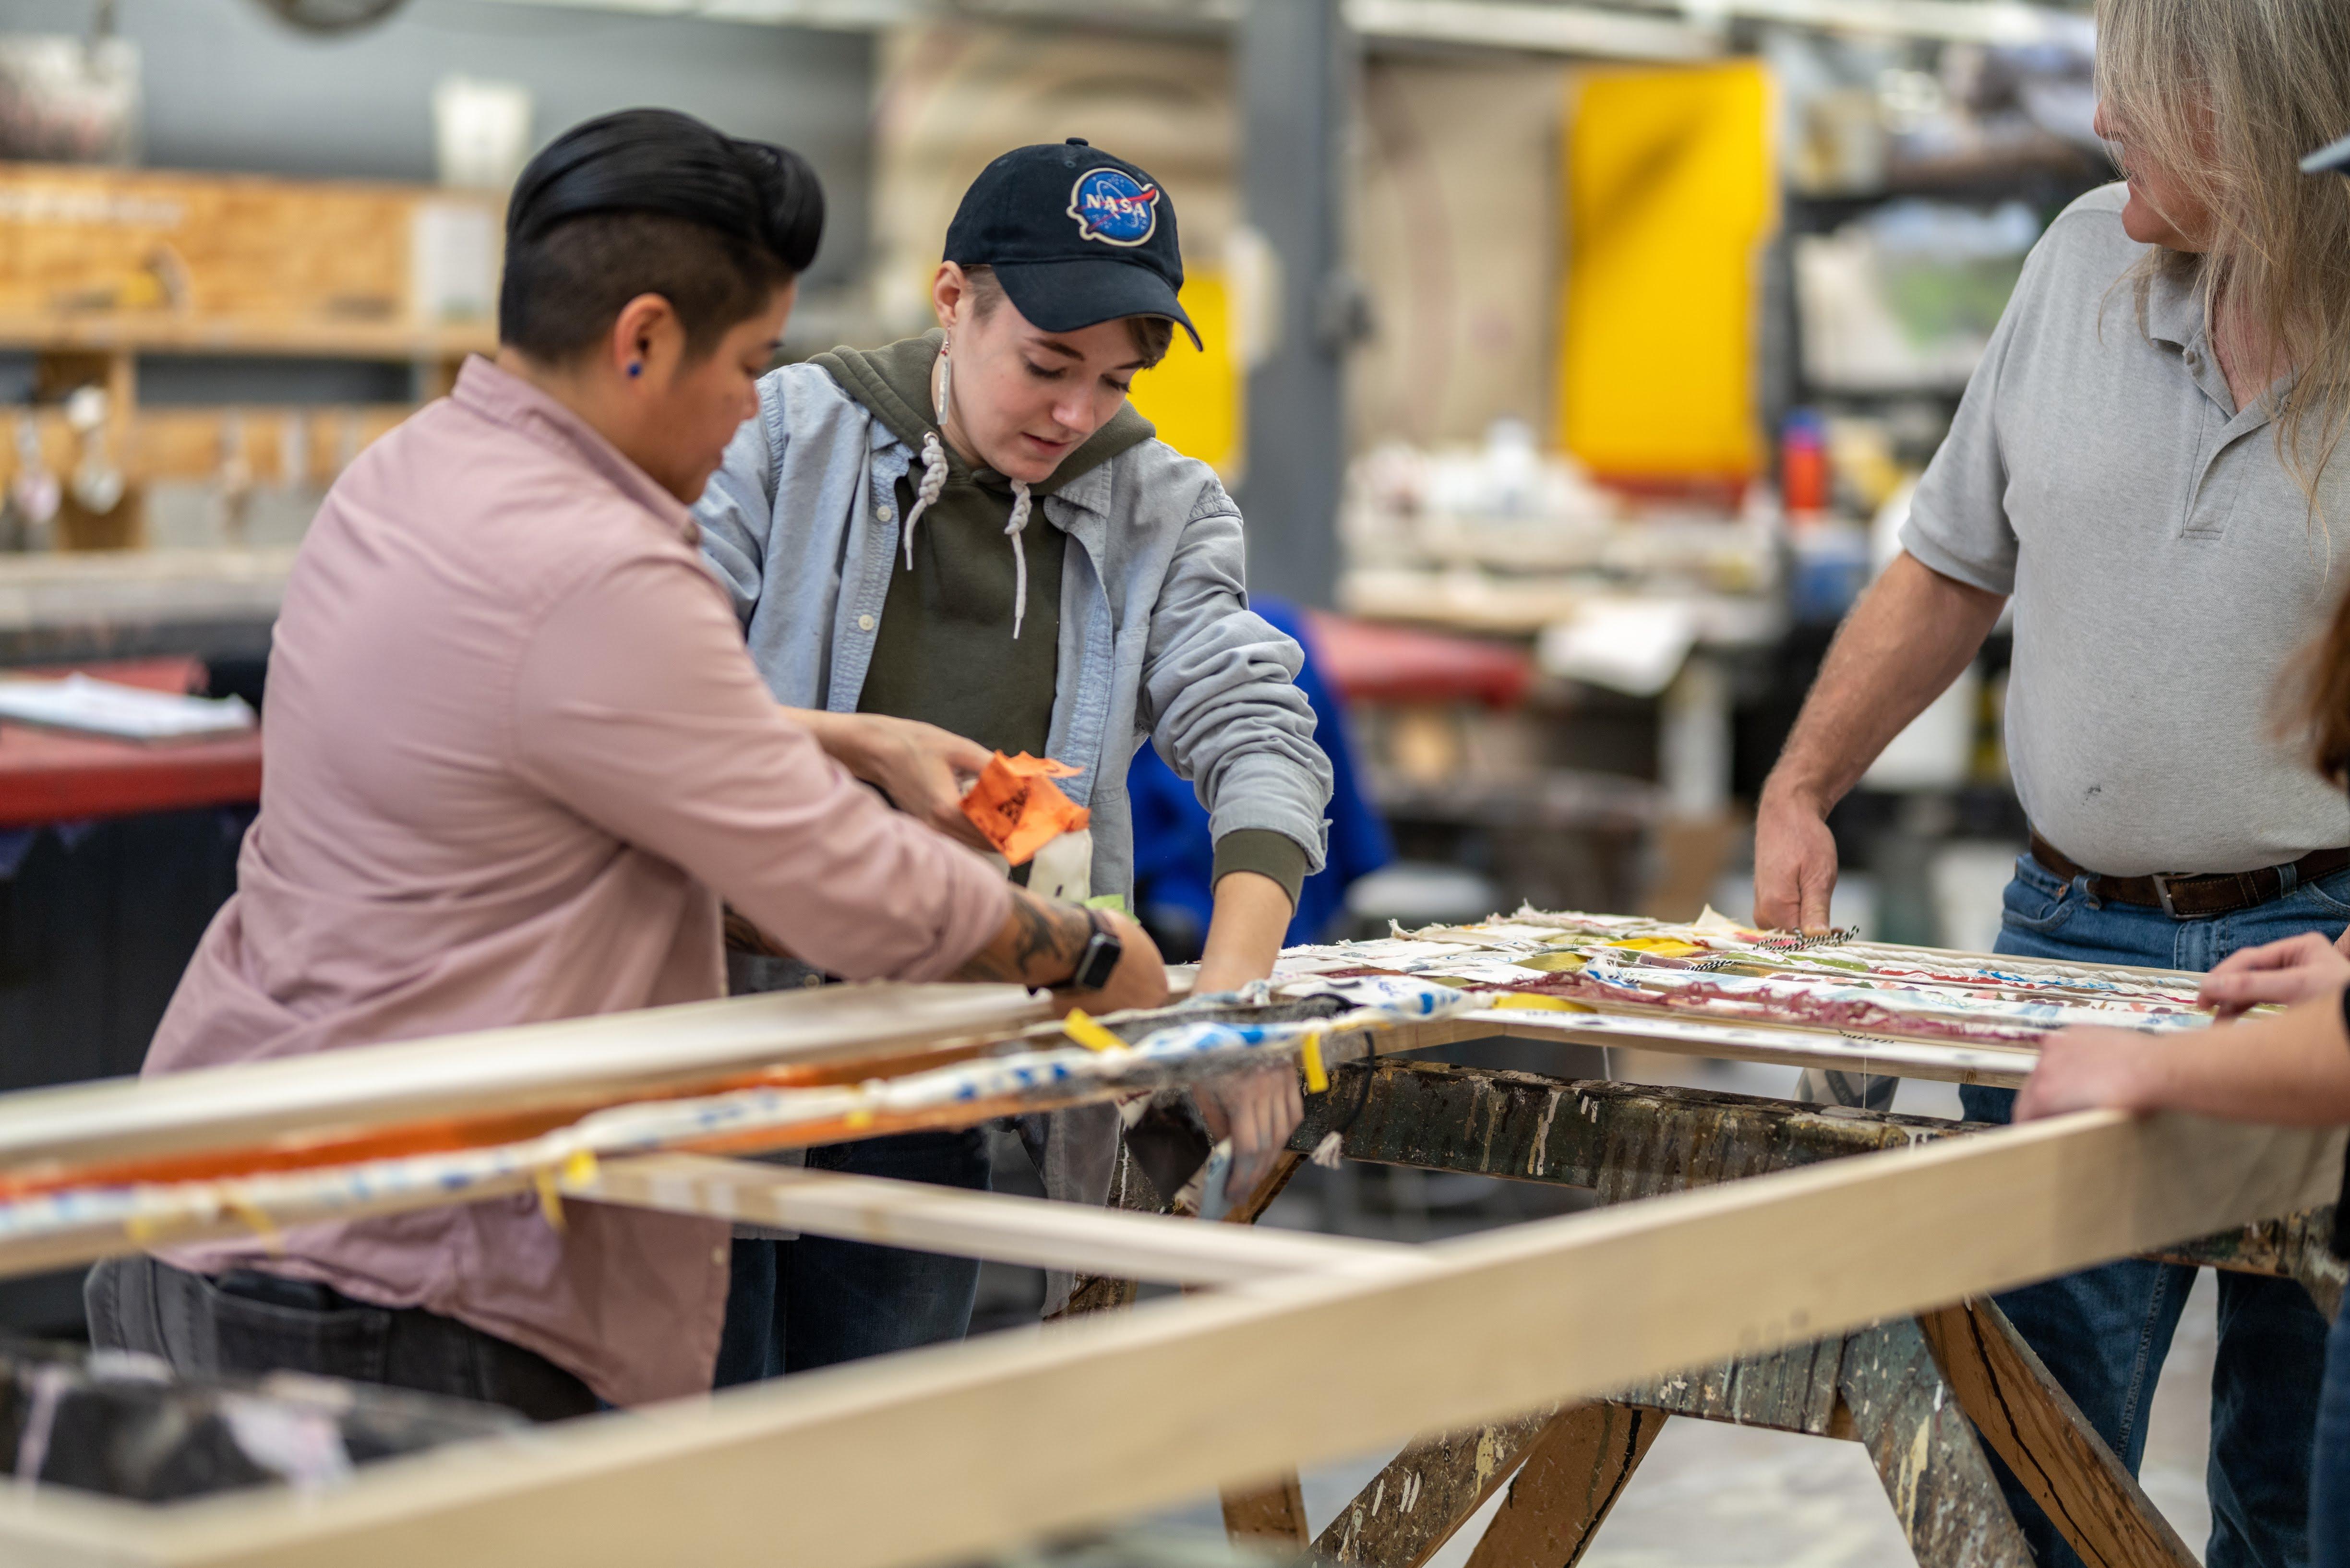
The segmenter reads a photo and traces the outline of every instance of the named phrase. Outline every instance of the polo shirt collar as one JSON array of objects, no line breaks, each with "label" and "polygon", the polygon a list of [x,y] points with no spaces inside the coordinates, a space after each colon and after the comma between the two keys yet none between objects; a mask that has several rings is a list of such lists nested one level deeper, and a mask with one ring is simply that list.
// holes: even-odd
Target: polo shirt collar
[{"label": "polo shirt collar", "polygon": [[2207,347],[2208,323],[2199,267],[2190,272],[2166,266],[2153,273],[2148,281],[2145,309],[2146,329],[2152,339],[2183,350],[2192,348],[2199,351]]},{"label": "polo shirt collar", "polygon": [[2267,424],[2273,407],[2291,385],[2290,375],[2245,407],[2239,408],[2211,343],[2199,267],[2192,270],[2163,268],[2150,277],[2146,298],[2146,330],[2149,338],[2176,351],[2189,378],[2219,409],[2229,411],[2229,429],[2234,434]]}]

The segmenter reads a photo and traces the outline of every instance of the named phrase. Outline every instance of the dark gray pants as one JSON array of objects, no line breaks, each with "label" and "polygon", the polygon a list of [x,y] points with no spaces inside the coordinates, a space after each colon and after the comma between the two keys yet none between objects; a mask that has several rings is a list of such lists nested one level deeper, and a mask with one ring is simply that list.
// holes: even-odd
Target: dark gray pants
[{"label": "dark gray pants", "polygon": [[533,1420],[546,1421],[591,1413],[600,1405],[584,1382],[543,1356],[457,1321],[420,1308],[386,1308],[354,1300],[327,1286],[238,1270],[213,1279],[136,1255],[100,1262],[88,1275],[83,1294],[94,1345],[157,1355],[184,1376],[257,1376],[279,1370],[375,1384],[504,1406]]}]

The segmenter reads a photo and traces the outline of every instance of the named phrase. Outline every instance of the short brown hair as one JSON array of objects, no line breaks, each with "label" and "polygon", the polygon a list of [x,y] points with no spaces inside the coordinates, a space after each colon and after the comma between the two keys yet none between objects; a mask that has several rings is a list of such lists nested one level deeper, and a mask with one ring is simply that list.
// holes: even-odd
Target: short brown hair
[{"label": "short brown hair", "polygon": [[[1147,368],[1159,364],[1170,348],[1176,324],[1170,318],[1148,314],[1122,317],[1135,348]],[[993,267],[983,265],[964,265],[962,272],[972,289],[974,315],[983,319],[1008,297]]]}]

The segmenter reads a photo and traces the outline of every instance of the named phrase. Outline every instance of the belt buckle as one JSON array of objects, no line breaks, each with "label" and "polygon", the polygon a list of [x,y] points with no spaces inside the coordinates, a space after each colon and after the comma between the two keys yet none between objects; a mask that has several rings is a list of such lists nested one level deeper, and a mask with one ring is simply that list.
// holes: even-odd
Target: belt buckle
[{"label": "belt buckle", "polygon": [[2159,906],[2166,916],[2175,920],[2183,919],[2174,906],[2170,887],[2172,874],[2154,873],[2149,875],[2149,879],[2157,894]]}]

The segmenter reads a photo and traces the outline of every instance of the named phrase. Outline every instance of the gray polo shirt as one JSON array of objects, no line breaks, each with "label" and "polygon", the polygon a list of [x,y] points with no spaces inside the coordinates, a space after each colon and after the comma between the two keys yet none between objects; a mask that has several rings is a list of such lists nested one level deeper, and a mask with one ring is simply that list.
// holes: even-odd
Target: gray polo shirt
[{"label": "gray polo shirt", "polygon": [[2035,246],[1946,439],[1921,482],[1901,540],[1911,556],[1942,575],[2014,598],[2014,653],[2005,715],[2010,765],[2023,805],[2040,833],[2074,861],[2103,873],[2225,872],[2290,861],[2315,848],[2350,845],[2350,805],[2276,734],[2279,678],[2290,659],[2317,634],[2350,577],[2350,458],[2333,462],[2319,487],[2325,517],[2317,519],[2278,452],[2265,400],[2239,412],[2209,343],[2201,299],[2191,283],[2160,278],[2150,288],[2142,331],[2134,283],[2115,284],[2147,250],[2122,232],[2118,183],[2073,202]]}]

